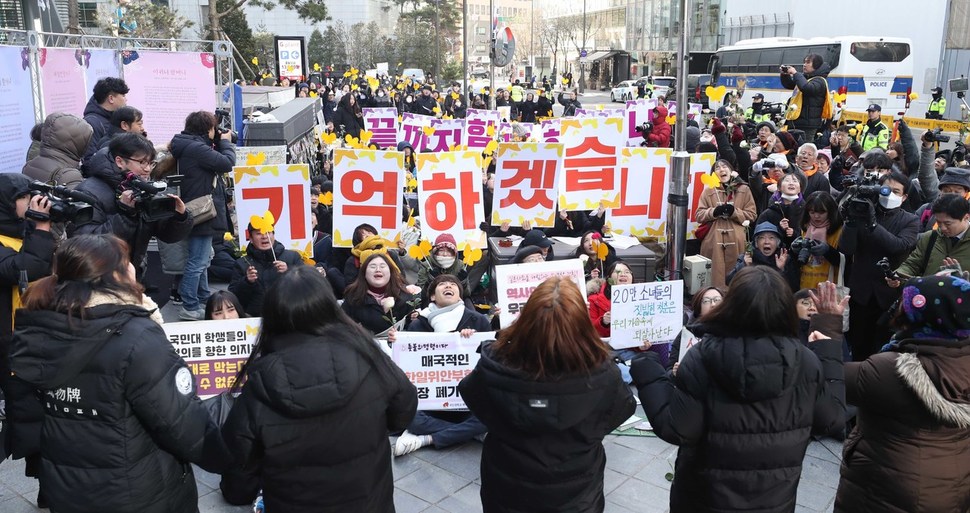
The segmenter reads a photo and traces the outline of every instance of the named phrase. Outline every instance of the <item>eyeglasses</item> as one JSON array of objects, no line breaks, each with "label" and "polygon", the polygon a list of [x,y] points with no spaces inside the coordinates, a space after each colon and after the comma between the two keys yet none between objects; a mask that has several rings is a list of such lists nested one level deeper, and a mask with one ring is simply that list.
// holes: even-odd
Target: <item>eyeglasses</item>
[{"label": "eyeglasses", "polygon": [[628,275],[632,276],[633,274],[631,271],[627,270],[614,270],[612,274],[617,275]]},{"label": "eyeglasses", "polygon": [[154,161],[147,159],[149,158],[141,159],[125,158],[123,159],[130,162],[134,162],[140,165],[144,168],[151,170],[155,168],[156,164]]},{"label": "eyeglasses", "polygon": [[704,305],[719,304],[722,300],[723,299],[719,297],[715,297],[713,298],[706,298],[702,299],[701,304]]}]

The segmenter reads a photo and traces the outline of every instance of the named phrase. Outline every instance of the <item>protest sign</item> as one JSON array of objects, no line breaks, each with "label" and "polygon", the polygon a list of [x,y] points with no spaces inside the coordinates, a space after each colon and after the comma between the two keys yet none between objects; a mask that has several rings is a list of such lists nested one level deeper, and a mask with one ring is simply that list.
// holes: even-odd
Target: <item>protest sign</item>
[{"label": "protest sign", "polygon": [[495,276],[498,299],[498,305],[502,310],[500,314],[501,327],[504,328],[510,325],[516,320],[535,288],[548,278],[555,276],[567,277],[579,287],[585,302],[586,294],[586,283],[583,265],[579,259],[567,259],[532,263],[499,265],[495,267]]},{"label": "protest sign", "polygon": [[699,340],[694,334],[685,327],[682,328],[680,333],[681,339],[678,356],[678,362],[682,362],[687,351],[691,349]]},{"label": "protest sign", "polygon": [[656,107],[657,103],[657,99],[637,99],[626,102],[624,114],[624,131],[627,146],[639,146],[644,139],[641,133],[636,130],[637,127],[641,126],[645,123],[650,122],[652,109]]},{"label": "protest sign", "polygon": [[[688,112],[689,116],[699,120],[701,116],[701,104],[692,103],[688,103]],[[668,116],[674,116],[677,114],[678,110],[677,102],[673,100],[667,101]]]},{"label": "protest sign", "polygon": [[687,238],[692,239],[696,238],[694,234],[699,224],[696,220],[696,214],[700,199],[704,186],[701,180],[701,176],[710,172],[717,158],[717,154],[713,153],[696,153],[690,155],[689,182],[688,189],[689,203],[687,233]]},{"label": "protest sign", "polygon": [[551,119],[546,119],[541,121],[537,138],[541,142],[551,142],[553,143],[560,142],[561,134],[561,126],[562,118],[553,118]]},{"label": "protest sign", "polygon": [[243,319],[203,321],[190,323],[166,323],[162,325],[167,337],[180,357],[185,360],[195,378],[197,395],[203,399],[212,397],[230,389],[235,382],[237,373],[248,358],[257,339],[261,322],[261,318],[246,318]]},{"label": "protest sign", "polygon": [[275,165],[286,164],[286,146],[236,146],[236,164],[242,166],[269,165]]},{"label": "protest sign", "polygon": [[620,149],[619,159],[620,173],[619,189],[620,193],[620,206],[608,210],[607,219],[611,232],[638,237],[655,237],[664,238],[664,224],[666,219],[667,205],[666,199],[669,187],[668,171],[671,149],[665,148],[626,147]]},{"label": "protest sign", "polygon": [[416,155],[419,208],[422,215],[422,236],[430,241],[434,241],[440,234],[446,233],[454,236],[460,249],[465,243],[474,248],[482,248],[485,244],[484,233],[478,227],[484,220],[482,170],[483,158],[480,151],[468,150],[436,153],[420,153]]},{"label": "protest sign", "polygon": [[499,121],[482,118],[472,118],[474,119],[465,118],[465,134],[463,142],[464,146],[471,150],[473,149],[482,152],[495,137],[494,136],[498,128]]},{"label": "protest sign", "polygon": [[235,182],[234,195],[237,217],[237,233],[247,238],[246,229],[252,216],[263,216],[267,210],[271,212],[275,220],[275,238],[287,248],[306,254],[312,254],[312,246],[313,238],[310,217],[310,202],[309,167],[305,164],[281,165],[237,166],[233,168]]},{"label": "protest sign", "polygon": [[87,99],[84,74],[81,62],[79,62],[75,49],[71,48],[40,48],[40,73],[43,85],[42,94],[45,116],[57,112],[71,113],[80,117],[84,110]]},{"label": "protest sign", "polygon": [[497,153],[491,224],[497,226],[508,220],[512,226],[521,226],[527,219],[535,227],[553,227],[555,223],[558,181],[561,170],[564,149],[562,144],[550,143],[504,143],[499,145]]},{"label": "protest sign", "polygon": [[563,178],[559,181],[560,187],[559,209],[572,211],[597,209],[603,200],[609,208],[619,205],[619,194],[617,190],[619,182],[619,166],[617,166],[617,149],[625,146],[622,116],[606,119],[594,118],[572,119],[563,120],[561,124],[561,141],[564,145]]},{"label": "protest sign", "polygon": [[445,410],[466,409],[466,405],[458,392],[458,384],[466,376],[472,372],[480,359],[478,349],[482,341],[495,339],[495,332],[476,333],[468,339],[456,332],[446,333],[430,333],[402,331],[397,334],[392,349],[392,358],[416,388],[418,399],[418,410]]},{"label": "protest sign", "polygon": [[421,152],[425,147],[427,136],[434,129],[430,127],[434,118],[430,116],[418,115],[410,113],[403,113],[401,119],[400,131],[398,135],[398,141],[402,141],[406,142],[412,146],[414,152]]},{"label": "protest sign", "polygon": [[0,131],[0,170],[19,173],[26,161],[26,154],[31,141],[29,134],[36,121],[34,113],[31,72],[28,66],[23,65],[24,59],[20,53],[27,50],[19,46],[0,46],[0,96],[3,100],[0,104],[0,120],[2,124]]},{"label": "protest sign", "polygon": [[398,141],[398,133],[399,129],[397,109],[393,108],[362,108],[365,129],[373,134],[369,142],[378,144],[381,148],[390,149],[395,149]]},{"label": "protest sign", "polygon": [[370,224],[378,230],[378,235],[393,240],[402,228],[401,192],[405,181],[403,152],[370,150],[338,149],[334,151],[333,181],[334,191],[333,241],[335,247],[353,247],[353,231],[359,225],[365,223]]},{"label": "protest sign", "polygon": [[499,118],[502,120],[507,120],[507,121],[512,119],[511,112],[511,106],[500,106],[496,108],[499,114]]},{"label": "protest sign", "polygon": [[435,152],[440,152],[449,151],[453,148],[461,145],[462,141],[465,124],[465,120],[461,119],[434,119],[431,124],[433,131],[427,135],[425,142],[425,149]]},{"label": "protest sign", "polygon": [[490,121],[496,123],[500,122],[502,118],[500,111],[494,110],[468,108],[466,111],[466,120],[471,119],[480,119]]},{"label": "protest sign", "polygon": [[646,340],[654,344],[672,342],[683,326],[683,280],[654,282],[625,285],[613,285],[610,292],[611,310],[611,332],[610,345],[615,349],[620,349],[641,346]]}]

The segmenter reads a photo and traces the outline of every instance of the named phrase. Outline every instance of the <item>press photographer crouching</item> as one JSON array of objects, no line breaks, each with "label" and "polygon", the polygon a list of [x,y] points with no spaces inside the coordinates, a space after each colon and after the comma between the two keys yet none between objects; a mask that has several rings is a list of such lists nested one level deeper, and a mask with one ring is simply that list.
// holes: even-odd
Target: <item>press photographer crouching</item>
[{"label": "press photographer crouching", "polygon": [[848,285],[851,291],[851,312],[848,339],[854,361],[863,361],[878,350],[892,334],[889,327],[878,322],[898,296],[888,285],[876,262],[887,257],[893,269],[898,267],[916,245],[918,221],[915,215],[900,208],[905,200],[909,180],[896,170],[880,176],[878,169],[862,169],[861,177],[847,187],[840,204],[840,211],[845,221],[838,247],[851,261]]},{"label": "press photographer crouching", "polygon": [[112,138],[107,147],[100,150],[90,159],[86,167],[87,176],[76,190],[92,196],[93,216],[87,220],[74,219],[68,226],[67,232],[69,237],[81,234],[113,234],[127,243],[130,249],[129,259],[135,266],[140,280],[144,273],[144,260],[149,242],[153,236],[166,243],[175,243],[188,237],[193,225],[182,200],[177,195],[166,193],[168,183],[152,181],[150,177],[156,154],[154,147],[148,139],[135,133],[119,133]]}]

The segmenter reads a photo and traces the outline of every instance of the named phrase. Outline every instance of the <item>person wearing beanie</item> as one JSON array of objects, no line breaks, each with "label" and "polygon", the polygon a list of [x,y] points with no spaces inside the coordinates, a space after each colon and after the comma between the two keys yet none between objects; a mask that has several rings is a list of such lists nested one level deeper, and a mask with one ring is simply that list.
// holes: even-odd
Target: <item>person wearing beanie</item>
[{"label": "person wearing beanie", "polygon": [[[916,243],[916,247],[896,271],[900,276],[907,277],[929,276],[945,269],[970,270],[970,238],[967,233],[970,223],[970,201],[958,194],[941,194],[930,209],[936,221],[932,230],[921,233]],[[900,285],[899,281],[887,279],[887,283],[895,289]]]},{"label": "person wearing beanie", "polygon": [[698,223],[711,225],[701,243],[700,254],[712,260],[712,285],[723,288],[726,284],[725,276],[743,252],[747,239],[746,222],[750,224],[756,219],[756,206],[750,188],[736,177],[734,170],[730,163],[722,159],[715,162],[711,173],[717,176],[720,184],[716,187],[707,187],[702,192],[696,212],[696,219]]},{"label": "person wearing beanie", "polygon": [[831,167],[832,160],[832,156],[831,151],[829,148],[818,150],[816,163],[818,167],[818,171],[828,177],[828,173]]},{"label": "person wearing beanie", "polygon": [[462,293],[467,296],[469,290],[467,282],[468,272],[460,258],[455,238],[451,234],[441,233],[435,240],[430,253],[423,261],[419,271],[416,285],[424,291],[428,285],[435,277],[446,274],[454,276],[463,283]]},{"label": "person wearing beanie", "polygon": [[970,396],[970,298],[970,282],[952,275],[909,279],[905,284],[891,323],[897,331],[883,349],[864,361],[844,364],[846,400],[858,407],[858,422],[848,437],[847,446],[852,448],[845,453],[834,508],[835,513],[852,513],[864,511],[965,511],[970,503],[970,437],[965,436],[970,428],[970,411],[966,398]]},{"label": "person wearing beanie", "polygon": [[756,132],[757,136],[756,142],[769,153],[773,151],[769,146],[769,137],[777,132],[777,128],[773,122],[768,119],[757,124],[755,132]]},{"label": "person wearing beanie", "polygon": [[694,153],[697,149],[700,142],[701,131],[700,131],[699,127],[688,126],[685,130],[685,137],[686,151],[689,153]]},{"label": "person wearing beanie", "polygon": [[766,221],[758,224],[754,231],[753,249],[750,253],[746,252],[739,255],[733,269],[726,277],[726,282],[728,286],[736,274],[742,269],[748,266],[757,265],[767,266],[781,273],[792,290],[798,290],[799,280],[798,268],[794,260],[795,256],[790,254],[787,247],[783,243],[782,234],[776,225]]},{"label": "person wearing beanie", "polygon": [[[923,195],[927,202],[920,206],[915,212],[919,219],[921,233],[935,228],[937,223],[930,207],[935,200],[942,194],[956,194],[970,200],[970,170],[954,167],[950,167],[945,169],[936,186],[931,188],[923,188]],[[933,180],[927,180],[929,186]]]},{"label": "person wearing beanie", "polygon": [[512,264],[525,263],[533,263],[544,262],[545,259],[541,251],[541,247],[535,245],[525,246],[520,246],[515,253],[515,254],[511,262]]}]

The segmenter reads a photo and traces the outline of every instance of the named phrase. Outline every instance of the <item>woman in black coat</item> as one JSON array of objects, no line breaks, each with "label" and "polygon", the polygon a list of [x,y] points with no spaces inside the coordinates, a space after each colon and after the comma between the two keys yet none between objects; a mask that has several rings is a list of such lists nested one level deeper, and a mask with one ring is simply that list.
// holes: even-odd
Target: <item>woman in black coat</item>
[{"label": "woman in black coat", "polygon": [[536,123],[536,119],[538,114],[539,108],[535,100],[533,93],[528,93],[525,101],[524,101],[519,105],[520,121],[526,123]]},{"label": "woman in black coat", "polygon": [[412,420],[417,406],[416,390],[404,374],[374,343],[371,335],[357,325],[342,312],[325,277],[311,267],[298,267],[283,275],[268,291],[259,339],[243,370],[247,380],[223,428],[224,438],[244,476],[235,483],[226,478],[221,487],[230,502],[238,503],[254,498],[261,485],[266,511],[294,513],[393,513],[393,480],[387,432],[401,430]]},{"label": "woman in black coat", "polygon": [[353,320],[378,337],[386,337],[391,327],[397,325],[399,329],[407,327],[411,320],[411,313],[420,306],[420,289],[412,285],[406,285],[397,265],[385,250],[365,250],[361,257],[361,270],[345,291],[342,307],[345,313]]},{"label": "woman in black coat", "polygon": [[606,457],[602,439],[631,415],[636,406],[629,388],[625,386],[608,350],[590,323],[585,302],[578,287],[568,279],[553,277],[542,283],[532,294],[516,322],[498,334],[498,340],[482,347],[482,356],[475,370],[460,382],[459,391],[469,408],[488,428],[481,459],[481,497],[485,512],[576,513],[602,512],[605,506],[603,480]]},{"label": "woman in black coat", "polygon": [[355,94],[348,93],[343,95],[340,99],[334,113],[333,120],[334,129],[339,135],[342,131],[343,134],[358,138],[364,127],[361,109],[359,105]]},{"label": "woman in black coat", "polygon": [[841,338],[841,313],[849,298],[838,301],[834,283],[824,282],[820,287],[819,313],[813,317],[813,329],[823,329],[825,333],[812,332],[808,348],[798,338],[798,321],[793,294],[780,274],[762,265],[741,269],[721,303],[701,318],[693,333],[701,339],[685,355],[673,380],[650,351],[633,361],[630,371],[649,421],[660,438],[679,447],[670,499],[670,513],[697,513],[730,511],[793,512],[802,462],[812,434],[829,434],[841,429],[844,421],[841,342],[826,337]]}]

